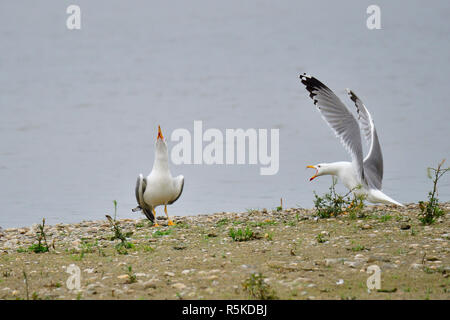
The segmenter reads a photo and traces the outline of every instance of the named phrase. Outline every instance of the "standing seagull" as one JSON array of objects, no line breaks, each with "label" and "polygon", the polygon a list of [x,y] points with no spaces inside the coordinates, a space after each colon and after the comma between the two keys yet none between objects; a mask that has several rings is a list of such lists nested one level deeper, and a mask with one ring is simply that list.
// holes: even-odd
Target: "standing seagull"
[{"label": "standing seagull", "polygon": [[[348,152],[351,154],[352,162],[340,161],[342,162],[324,163],[306,167],[315,169],[316,173],[310,180],[323,175],[333,175],[338,177],[347,188],[357,194],[364,194],[369,202],[376,203],[394,204],[399,206],[403,205],[389,197],[381,191],[382,187],[383,169],[383,159],[380,145],[375,126],[371,116],[367,109],[362,102],[351,90],[347,89],[347,92],[350,98],[355,104],[357,110],[359,123],[337,96],[326,86],[322,82],[311,76],[304,74],[300,76],[301,81],[305,86],[324,119],[335,133]],[[366,157],[363,159],[361,136],[360,130],[362,130],[370,149]]]},{"label": "standing seagull", "polygon": [[145,179],[141,173],[138,177],[135,191],[138,207],[132,210],[137,211],[142,210],[143,212],[150,221],[154,222],[154,227],[159,226],[155,220],[156,216],[155,208],[160,205],[164,205],[164,210],[167,217],[169,226],[175,225],[173,221],[169,218],[167,211],[167,206],[175,202],[180,196],[183,190],[184,182],[184,177],[181,175],[173,178],[169,170],[168,161],[168,151],[166,143],[162,134],[160,126],[158,126],[158,134],[155,146],[155,158],[152,171]]}]

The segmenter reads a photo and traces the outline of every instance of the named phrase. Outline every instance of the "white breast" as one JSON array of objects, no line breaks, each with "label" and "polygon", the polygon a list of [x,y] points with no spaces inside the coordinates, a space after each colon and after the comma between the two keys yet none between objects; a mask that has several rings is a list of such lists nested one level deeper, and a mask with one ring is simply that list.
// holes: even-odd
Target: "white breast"
[{"label": "white breast", "polygon": [[169,175],[158,175],[152,174],[147,177],[147,187],[144,194],[144,201],[148,204],[154,207],[166,204],[175,198],[176,191],[174,187],[173,178]]}]

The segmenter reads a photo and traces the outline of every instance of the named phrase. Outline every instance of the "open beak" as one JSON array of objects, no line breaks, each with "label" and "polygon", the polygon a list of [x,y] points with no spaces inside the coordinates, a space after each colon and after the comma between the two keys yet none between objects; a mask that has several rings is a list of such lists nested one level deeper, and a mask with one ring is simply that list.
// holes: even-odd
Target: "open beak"
[{"label": "open beak", "polygon": [[307,168],[311,168],[316,170],[316,171],[315,175],[311,177],[309,181],[310,181],[314,180],[317,176],[318,171],[316,167],[311,165],[308,165]]},{"label": "open beak", "polygon": [[159,139],[163,140],[164,139],[160,126],[158,126],[158,132],[157,141]]}]

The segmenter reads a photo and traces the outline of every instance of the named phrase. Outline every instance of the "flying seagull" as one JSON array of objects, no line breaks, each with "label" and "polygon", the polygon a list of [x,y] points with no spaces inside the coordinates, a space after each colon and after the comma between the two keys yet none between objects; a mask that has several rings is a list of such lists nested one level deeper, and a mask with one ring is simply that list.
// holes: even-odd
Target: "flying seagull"
[{"label": "flying seagull", "polygon": [[136,185],[135,193],[138,205],[139,206],[132,211],[142,211],[149,220],[154,223],[154,226],[159,226],[155,220],[156,216],[155,208],[160,205],[164,205],[164,210],[167,217],[169,226],[175,225],[173,221],[169,218],[167,211],[167,206],[175,202],[180,196],[183,190],[184,182],[184,177],[181,175],[173,178],[169,170],[168,159],[168,152],[167,145],[162,134],[160,126],[158,126],[158,133],[155,145],[155,158],[152,171],[145,179],[142,174],[139,174]]},{"label": "flying seagull", "polygon": [[[300,76],[301,81],[305,86],[322,116],[340,140],[347,151],[351,154],[352,162],[345,161],[329,163],[322,163],[315,165],[307,166],[307,168],[311,168],[316,170],[315,175],[309,179],[311,181],[319,176],[326,175],[333,175],[338,177],[345,186],[356,194],[361,194],[365,195],[367,200],[373,203],[377,203],[394,204],[400,206],[404,205],[394,200],[382,192],[383,164],[383,159],[380,145],[373,119],[367,109],[362,102],[351,90],[347,89],[347,92],[350,98],[355,104],[358,116],[358,122],[341,101],[330,89],[317,79],[309,75],[304,74]],[[370,149],[367,155],[364,159],[363,154],[361,136],[361,129]]]}]

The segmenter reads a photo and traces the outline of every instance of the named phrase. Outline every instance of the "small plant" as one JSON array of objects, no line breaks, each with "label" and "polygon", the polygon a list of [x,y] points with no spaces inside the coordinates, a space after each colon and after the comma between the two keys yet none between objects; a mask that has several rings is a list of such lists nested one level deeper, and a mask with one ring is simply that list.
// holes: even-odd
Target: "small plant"
[{"label": "small plant", "polygon": [[354,248],[353,246],[351,250],[354,252],[362,251],[366,249],[364,245],[361,245],[360,244],[356,245]]},{"label": "small plant", "polygon": [[419,201],[419,207],[421,211],[419,219],[423,224],[432,224],[436,219],[444,214],[444,211],[440,208],[438,198],[436,198],[437,194],[437,184],[440,178],[446,173],[450,171],[450,167],[448,168],[441,168],[445,161],[445,159],[438,164],[437,168],[428,168],[427,173],[428,177],[433,181],[433,189],[429,192],[428,197],[428,201]]},{"label": "small plant", "polygon": [[361,188],[361,185],[351,190],[345,195],[341,195],[337,193],[335,187],[337,183],[337,179],[332,175],[332,184],[329,189],[329,192],[325,194],[321,197],[314,192],[315,199],[314,204],[316,211],[316,215],[321,218],[329,218],[333,216],[337,216],[341,214],[350,213],[350,217],[354,216],[362,210],[364,206],[364,196],[360,195],[356,196],[355,195],[353,200],[351,200],[350,195],[356,190]]},{"label": "small plant", "polygon": [[284,199],[280,198],[280,206],[276,207],[276,211],[279,212],[283,210],[283,200]]},{"label": "small plant", "polygon": [[23,272],[23,274],[25,286],[26,295],[26,299],[29,300],[29,289],[28,278],[27,274],[24,269]]},{"label": "small plant", "polygon": [[383,215],[379,218],[381,222],[386,222],[392,219],[392,216],[388,214],[384,215]]},{"label": "small plant", "polygon": [[114,232],[114,236],[111,237],[111,241],[117,240],[121,240],[120,241],[115,247],[118,253],[121,254],[126,254],[128,253],[127,249],[130,249],[134,247],[134,245],[126,240],[129,237],[134,233],[131,232],[123,233],[119,223],[120,222],[116,220],[117,214],[117,201],[115,200],[113,201],[115,209],[114,218],[113,220],[109,215],[106,215],[106,217],[110,223],[111,226]]},{"label": "small plant", "polygon": [[268,219],[267,219],[263,221],[258,221],[250,222],[249,225],[253,227],[263,227],[271,225],[276,225],[278,224],[277,221],[272,220]]},{"label": "small plant", "polygon": [[231,228],[229,232],[230,237],[235,241],[239,241],[239,242],[243,241],[247,241],[251,240],[255,238],[255,233],[248,227],[244,228],[246,229],[241,228],[237,229]]},{"label": "small plant", "polygon": [[153,252],[155,249],[153,247],[146,245],[145,244],[142,248],[144,252]]},{"label": "small plant", "polygon": [[325,243],[327,240],[324,235],[320,233],[320,235],[319,233],[316,237],[317,242],[320,243]]},{"label": "small plant", "polygon": [[36,232],[36,236],[38,243],[36,244],[31,245],[28,250],[37,253],[41,253],[48,252],[50,247],[49,246],[47,242],[45,230],[45,218],[43,218],[42,224],[38,225],[38,229],[40,229]]},{"label": "small plant", "polygon": [[221,219],[216,223],[216,227],[221,227],[228,224],[229,222],[229,220],[227,218],[223,218]]},{"label": "small plant", "polygon": [[155,231],[152,236],[155,237],[159,237],[167,235],[170,235],[172,231],[171,229],[168,229],[164,231],[159,230]]},{"label": "small plant", "polygon": [[136,274],[134,274],[132,270],[132,266],[128,266],[127,269],[128,278],[127,283],[130,284],[137,282],[137,279]]},{"label": "small plant", "polygon": [[274,290],[265,282],[264,276],[260,273],[252,273],[249,278],[245,280],[242,284],[243,290],[249,294],[249,295],[255,299],[262,300],[269,300],[278,299],[276,295]]}]

